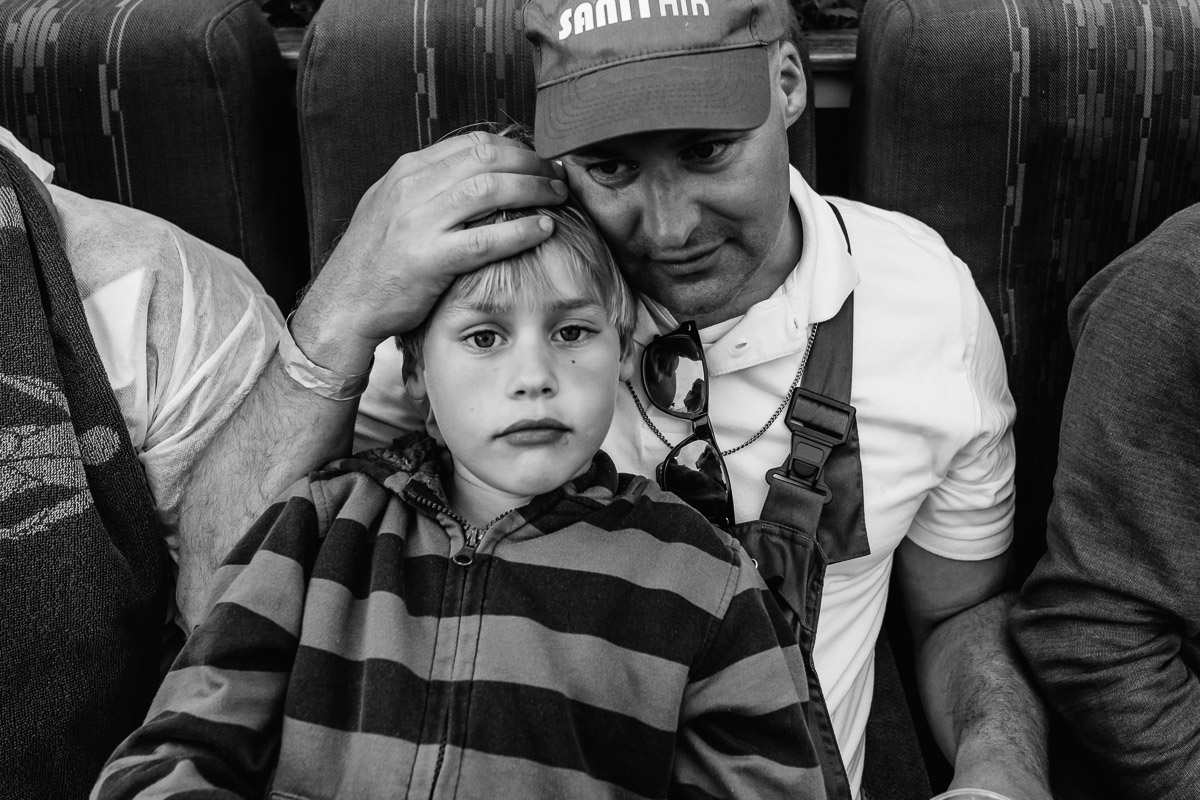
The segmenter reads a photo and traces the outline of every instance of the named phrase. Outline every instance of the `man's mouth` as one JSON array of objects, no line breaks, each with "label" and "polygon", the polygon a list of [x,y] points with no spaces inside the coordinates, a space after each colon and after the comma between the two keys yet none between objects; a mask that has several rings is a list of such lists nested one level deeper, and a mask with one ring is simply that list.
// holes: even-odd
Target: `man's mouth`
[{"label": "man's mouth", "polygon": [[670,270],[687,270],[707,266],[710,259],[719,250],[719,245],[712,245],[683,251],[653,253],[647,259]]}]

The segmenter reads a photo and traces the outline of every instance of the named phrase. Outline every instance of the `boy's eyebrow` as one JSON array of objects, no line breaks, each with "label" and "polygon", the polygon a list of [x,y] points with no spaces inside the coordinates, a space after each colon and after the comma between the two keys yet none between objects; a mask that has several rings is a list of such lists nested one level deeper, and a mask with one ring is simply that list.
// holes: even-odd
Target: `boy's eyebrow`
[{"label": "boy's eyebrow", "polygon": [[556,313],[561,313],[576,310],[587,307],[601,307],[601,304],[594,298],[580,296],[571,298],[562,298],[558,299],[550,305],[549,310]]},{"label": "boy's eyebrow", "polygon": [[[480,298],[469,300],[458,300],[449,307],[447,311],[487,313],[493,314],[506,312],[514,308],[518,304],[511,302],[503,302],[490,298]],[[602,308],[602,304],[594,298],[583,296],[557,298],[546,307],[552,313],[563,313],[587,307],[598,307]]]}]

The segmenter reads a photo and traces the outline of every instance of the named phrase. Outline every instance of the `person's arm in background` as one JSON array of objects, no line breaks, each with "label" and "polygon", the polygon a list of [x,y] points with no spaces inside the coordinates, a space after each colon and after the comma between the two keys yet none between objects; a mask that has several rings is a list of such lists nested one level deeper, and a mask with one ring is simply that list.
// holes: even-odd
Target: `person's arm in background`
[{"label": "person's arm in background", "polygon": [[909,535],[896,550],[894,570],[914,641],[918,683],[925,712],[936,741],[955,770],[951,787],[989,789],[1017,800],[1049,800],[1045,711],[1024,670],[1008,635],[1007,617],[1014,595],[1009,591],[1008,549],[1012,536],[1015,454],[1012,436],[1013,408],[1000,341],[983,302],[971,286],[974,310],[967,304],[967,365],[976,422],[972,436],[959,450],[942,482],[929,495]]},{"label": "person's arm in background", "polygon": [[1013,616],[1013,632],[1049,702],[1077,736],[1115,797],[1154,800],[1195,797],[1200,783],[1200,514],[1200,242],[1200,205],[1178,215],[1091,281],[1072,305],[1070,318],[1076,354],[1060,435],[1060,455],[1047,537],[1048,550],[1026,584]]},{"label": "person's arm in background", "polygon": [[[565,198],[566,188],[554,166],[506,138],[473,132],[402,157],[363,197],[344,235],[292,318],[291,332],[301,351],[317,366],[352,376],[368,370],[376,344],[419,323],[454,276],[535,245],[550,235],[542,216],[465,229],[464,224],[497,208],[556,203]],[[180,507],[180,566],[177,599],[185,620],[196,622],[202,613],[212,572],[268,501],[296,478],[348,450],[357,402],[329,400],[297,384],[284,372],[278,354],[272,358],[234,414],[210,444],[187,481]]]}]

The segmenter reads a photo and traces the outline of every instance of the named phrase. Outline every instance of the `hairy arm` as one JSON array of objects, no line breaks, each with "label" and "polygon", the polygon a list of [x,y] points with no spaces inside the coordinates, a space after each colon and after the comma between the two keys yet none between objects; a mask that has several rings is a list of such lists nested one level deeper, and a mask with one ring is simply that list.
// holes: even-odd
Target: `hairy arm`
[{"label": "hairy arm", "polygon": [[895,566],[916,649],[918,679],[924,708],[938,745],[955,768],[952,786],[991,789],[1018,800],[1049,799],[1045,712],[1016,655],[1008,633],[1007,616],[1014,597],[1004,590],[1008,563],[1006,556],[980,561],[956,561],[932,554],[906,539],[897,551]]},{"label": "hairy arm", "polygon": [[[347,230],[293,317],[291,331],[298,345],[311,362],[349,375],[367,371],[378,342],[418,325],[455,276],[540,243],[552,231],[542,226],[545,218],[528,218],[469,228],[465,224],[498,208],[562,202],[567,192],[557,167],[510,140],[483,133],[470,133],[401,157],[361,200]],[[248,394],[199,459],[188,480],[180,508],[180,572],[177,599],[185,620],[194,624],[202,615],[211,575],[230,548],[270,500],[301,475],[348,450],[357,402],[325,400],[290,380],[276,355],[262,372]]]},{"label": "hairy arm", "polygon": [[330,401],[302,388],[285,374],[277,354],[272,357],[249,394],[198,461],[190,477],[180,507],[179,570],[176,594],[180,612],[189,627],[203,619],[213,574],[229,552],[271,500],[302,475],[348,450],[357,402]]}]

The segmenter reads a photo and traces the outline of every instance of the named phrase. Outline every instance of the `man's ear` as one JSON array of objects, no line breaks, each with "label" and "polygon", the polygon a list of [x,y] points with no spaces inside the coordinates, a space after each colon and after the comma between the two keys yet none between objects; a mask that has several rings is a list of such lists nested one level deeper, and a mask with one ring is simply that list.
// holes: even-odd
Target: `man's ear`
[{"label": "man's ear", "polygon": [[619,380],[623,382],[631,380],[633,376],[635,367],[634,348],[631,341],[626,353],[621,357],[619,376]]},{"label": "man's ear", "polygon": [[427,399],[428,394],[425,382],[425,372],[423,364],[420,364],[415,367],[412,374],[405,378],[405,386],[408,396],[418,401]]},{"label": "man's ear", "polygon": [[779,46],[779,88],[782,94],[781,106],[786,126],[790,127],[801,115],[805,109],[807,101],[807,85],[801,56],[793,43],[789,41],[780,41]]}]

